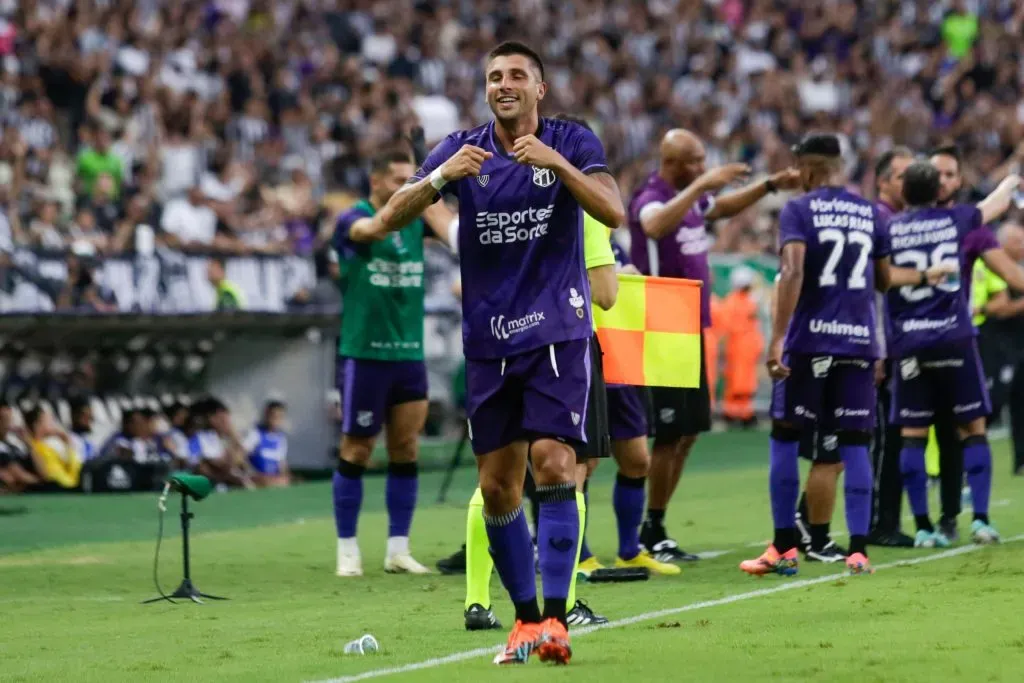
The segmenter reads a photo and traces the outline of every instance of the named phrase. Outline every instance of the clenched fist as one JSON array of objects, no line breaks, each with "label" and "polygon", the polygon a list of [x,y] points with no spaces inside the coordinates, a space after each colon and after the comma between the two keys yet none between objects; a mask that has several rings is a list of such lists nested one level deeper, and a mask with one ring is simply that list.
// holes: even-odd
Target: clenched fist
[{"label": "clenched fist", "polygon": [[492,153],[476,146],[465,144],[457,152],[440,166],[441,176],[448,182],[456,181],[467,177],[479,175],[483,162],[492,157]]},{"label": "clenched fist", "polygon": [[518,138],[513,147],[513,156],[518,163],[535,166],[535,167],[552,169],[558,166],[563,160],[563,156],[531,134]]}]

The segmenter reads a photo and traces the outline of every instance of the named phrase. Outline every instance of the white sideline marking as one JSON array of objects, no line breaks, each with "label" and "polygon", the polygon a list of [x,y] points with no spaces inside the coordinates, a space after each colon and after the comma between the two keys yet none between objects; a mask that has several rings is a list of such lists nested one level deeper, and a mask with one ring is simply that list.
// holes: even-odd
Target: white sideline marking
[{"label": "white sideline marking", "polygon": [[[831,582],[849,575],[845,572],[813,578],[790,581],[772,587],[732,595],[721,598],[693,603],[679,607],[644,613],[631,617],[611,621],[606,624],[575,629],[571,633],[574,638],[603,629],[617,628],[686,612],[720,606],[755,598],[763,597],[790,590]],[[470,650],[399,666],[376,669],[357,674],[318,681],[313,683],[349,683],[436,667],[495,654],[504,646],[498,645]],[[877,565],[876,570],[915,565],[971,553],[981,549],[986,546],[967,545],[920,557]],[[1002,544],[1024,541],[1024,534],[1003,539]]]},{"label": "white sideline marking", "polygon": [[699,558],[704,559],[711,559],[728,554],[734,551],[732,550],[713,550],[709,551],[705,551],[697,553],[696,554]]}]

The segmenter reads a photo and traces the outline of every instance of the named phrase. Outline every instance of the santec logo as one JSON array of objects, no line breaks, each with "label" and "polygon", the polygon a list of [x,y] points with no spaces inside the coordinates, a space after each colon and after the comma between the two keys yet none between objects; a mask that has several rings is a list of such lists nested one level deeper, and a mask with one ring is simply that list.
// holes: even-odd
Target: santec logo
[{"label": "santec logo", "polygon": [[496,339],[505,340],[513,335],[521,333],[539,325],[545,320],[544,312],[532,312],[520,318],[509,320],[502,315],[491,317],[490,322],[492,334]]},{"label": "santec logo", "polygon": [[553,213],[554,203],[539,209],[532,207],[521,211],[509,212],[477,212],[475,221],[477,229],[480,231],[479,240],[481,244],[507,244],[517,242],[530,241],[546,235],[548,231],[548,225],[547,221]]}]

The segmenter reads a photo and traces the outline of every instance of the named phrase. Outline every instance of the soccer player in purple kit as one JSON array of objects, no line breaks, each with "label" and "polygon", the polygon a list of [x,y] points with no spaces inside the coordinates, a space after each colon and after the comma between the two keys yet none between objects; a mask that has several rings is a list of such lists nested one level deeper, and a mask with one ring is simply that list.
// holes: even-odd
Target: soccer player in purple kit
[{"label": "soccer player in purple kit", "polygon": [[[798,177],[791,169],[716,198],[714,193],[750,172],[745,164],[733,163],[705,172],[705,149],[700,139],[689,131],[675,128],[667,132],[661,141],[659,167],[634,194],[629,204],[629,221],[632,260],[642,274],[702,280],[701,322],[703,330],[710,326],[710,272],[708,262],[709,237],[705,222],[736,215],[777,189],[795,189]],[[702,334],[700,386],[694,389],[652,388],[654,439],[648,482],[649,487],[647,515],[641,533],[641,543],[659,562],[695,561],[698,556],[684,552],[666,532],[664,522],[667,506],[677,486],[687,458],[699,434],[711,429],[711,410]]]},{"label": "soccer player in purple kit", "polygon": [[[590,372],[589,347],[592,330],[589,289],[583,256],[582,223],[584,211],[605,225],[621,225],[625,216],[618,189],[608,169],[602,145],[593,134],[575,123],[541,118],[537,107],[547,91],[541,58],[525,44],[506,41],[490,52],[485,70],[486,96],[495,120],[471,130],[452,133],[432,151],[413,179],[376,217],[384,230],[395,230],[434,202],[441,191],[459,200],[464,349],[467,360],[467,408],[472,446],[477,455],[486,526],[495,566],[515,606],[516,623],[496,663],[524,663],[535,650],[541,660],[568,664],[572,654],[566,624],[566,603],[580,530],[575,491],[575,445],[584,440]],[[537,600],[531,535],[521,503],[528,449],[532,456],[539,502],[538,543],[544,602],[543,614]]]},{"label": "soccer player in purple kit", "polygon": [[920,161],[906,169],[903,192],[908,210],[894,217],[889,226],[894,263],[922,267],[944,263],[956,264],[954,275],[933,286],[902,287],[887,294],[891,353],[895,361],[891,420],[902,427],[901,471],[917,528],[915,547],[948,547],[951,539],[933,526],[929,517],[925,452],[929,427],[942,415],[952,415],[957,428],[974,509],[971,538],[977,543],[995,543],[1000,537],[987,515],[992,475],[992,455],[987,439],[985,419],[991,410],[988,392],[977,349],[976,330],[973,326],[968,288],[961,283],[961,273],[970,274],[977,257],[1017,291],[1024,291],[1024,272],[1001,248],[986,223],[1005,213],[1021,178],[1011,174],[979,205],[938,206],[941,185],[940,170],[931,162]]},{"label": "soccer player in purple kit", "polygon": [[779,218],[780,270],[776,309],[766,365],[775,383],[772,392],[769,485],[774,528],[774,541],[760,557],[740,563],[741,570],[754,575],[773,573],[788,575],[797,573],[799,537],[795,522],[799,483],[798,455],[801,431],[816,429],[835,434],[845,470],[846,517],[851,540],[846,565],[854,573],[871,572],[866,552],[872,482],[869,446],[875,407],[874,362],[878,357],[875,289],[885,291],[893,279],[908,285],[928,276],[935,280],[944,269],[935,268],[928,274],[890,268],[888,236],[874,204],[845,190],[842,183],[840,145],[835,135],[811,135],[793,149],[805,194],[786,203]]}]

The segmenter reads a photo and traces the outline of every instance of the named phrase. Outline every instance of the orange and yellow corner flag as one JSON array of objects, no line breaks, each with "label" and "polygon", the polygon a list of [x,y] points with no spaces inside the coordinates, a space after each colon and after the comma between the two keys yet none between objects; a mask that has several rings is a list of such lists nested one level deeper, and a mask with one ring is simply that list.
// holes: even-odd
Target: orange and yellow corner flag
[{"label": "orange and yellow corner flag", "polygon": [[645,386],[695,388],[700,384],[700,309],[701,281],[619,274],[619,289],[615,305],[609,311],[594,310],[597,332],[603,353],[604,376],[607,383]]}]

